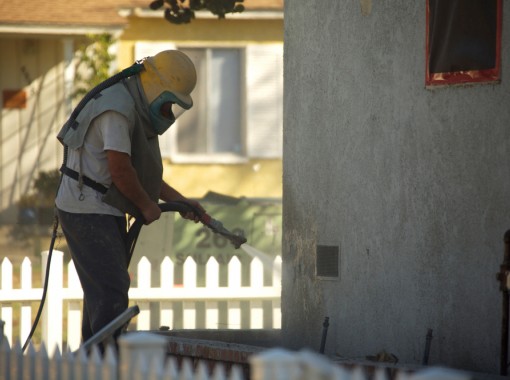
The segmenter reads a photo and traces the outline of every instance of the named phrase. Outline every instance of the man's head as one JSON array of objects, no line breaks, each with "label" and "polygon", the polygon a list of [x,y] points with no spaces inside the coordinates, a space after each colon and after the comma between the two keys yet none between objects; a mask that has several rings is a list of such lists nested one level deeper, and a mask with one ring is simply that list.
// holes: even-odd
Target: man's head
[{"label": "man's head", "polygon": [[149,105],[152,123],[155,130],[158,134],[162,134],[175,120],[175,111],[168,113],[169,103],[175,104],[186,110],[192,107],[193,101],[190,95],[196,84],[196,71],[193,63],[185,54],[177,50],[166,50],[146,59],[143,61],[144,69],[140,74],[140,80]]}]

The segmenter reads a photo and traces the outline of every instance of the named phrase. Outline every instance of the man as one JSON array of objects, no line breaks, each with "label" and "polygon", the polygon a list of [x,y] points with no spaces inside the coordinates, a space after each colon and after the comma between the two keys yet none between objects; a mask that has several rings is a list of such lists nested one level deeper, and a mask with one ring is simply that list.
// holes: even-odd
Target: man
[{"label": "man", "polygon": [[[82,333],[82,339],[86,341],[128,308],[128,292],[129,288],[127,228],[126,214],[142,219],[146,225],[160,218],[161,211],[157,200],[186,202],[200,212],[205,212],[199,203],[186,198],[162,179],[163,167],[159,149],[158,136],[166,131],[175,121],[175,109],[179,106],[186,111],[194,105],[190,94],[196,85],[196,73],[193,63],[184,53],[174,50],[167,50],[146,59],[138,67],[139,73],[125,77],[93,94],[75,117],[71,117],[57,137],[66,146],[62,180],[57,194],[56,203],[59,220],[84,291]],[[180,214],[187,219],[198,221],[200,217],[192,212]]]}]

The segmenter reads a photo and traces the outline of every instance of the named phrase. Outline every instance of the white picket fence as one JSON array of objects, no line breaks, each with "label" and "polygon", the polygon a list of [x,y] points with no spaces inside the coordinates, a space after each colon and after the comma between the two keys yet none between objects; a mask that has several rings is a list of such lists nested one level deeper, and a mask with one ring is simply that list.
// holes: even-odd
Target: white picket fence
[{"label": "white picket fence", "polygon": [[[151,263],[143,256],[136,267],[137,284],[129,289],[129,297],[132,303],[138,305],[140,312],[136,319],[136,330],[150,330],[151,322],[151,304],[159,304],[159,325],[187,329],[202,328],[213,329],[222,328],[239,329],[242,325],[242,318],[248,317],[250,329],[269,328],[281,329],[281,257],[277,256],[272,264],[272,268],[266,268],[260,259],[254,258],[250,265],[250,286],[242,286],[241,262],[235,255],[228,264],[228,286],[220,286],[219,275],[219,264],[214,257],[210,257],[205,267],[206,287],[197,287],[197,265],[191,256],[183,263],[183,285],[174,286],[174,264],[168,256],[162,261],[160,269],[160,287],[151,287]],[[71,351],[79,348],[81,337],[81,305],[83,294],[74,265],[71,260],[67,268],[67,287],[64,286],[64,266],[63,253],[55,250],[50,263],[50,277],[45,305],[39,327],[42,332],[42,340],[48,348],[56,346],[62,349],[64,327],[67,328],[67,345]],[[20,288],[13,288],[13,265],[6,256],[1,264],[0,301],[0,320],[5,321],[4,333],[11,346],[13,341],[13,310],[19,304],[19,339],[24,340],[29,334],[35,314],[32,309],[32,303],[42,300],[43,288],[32,288],[32,263],[27,257],[23,260],[20,270]],[[264,270],[270,270],[272,274],[272,285],[264,286]],[[49,253],[45,250],[42,254],[42,273],[44,277]],[[67,326],[63,326],[64,315],[66,311]],[[220,321],[220,314],[226,317],[227,321]],[[268,319],[271,323],[267,327]]]},{"label": "white picket fence", "polygon": [[[178,365],[176,358],[167,356],[165,350],[166,341],[163,337],[150,333],[143,332],[120,336],[119,342],[119,356],[109,346],[102,357],[95,346],[88,356],[82,349],[74,354],[67,351],[63,356],[58,349],[49,356],[43,343],[37,352],[33,345],[29,345],[27,351],[23,353],[19,343],[11,348],[6,339],[0,340],[0,379],[11,380],[25,379],[36,380],[167,380],[247,380],[247,373],[238,366],[234,366],[226,370],[222,362],[216,363],[212,368],[203,362],[193,363],[185,357]],[[412,371],[381,366],[371,366],[369,371],[366,366],[360,365],[344,366],[333,362],[324,356],[307,350],[293,352],[279,348],[274,348],[249,356],[249,376],[251,380],[469,380],[473,377],[466,372],[440,367],[431,367]]]},{"label": "white picket fence", "polygon": [[49,354],[43,342],[37,351],[31,343],[23,353],[19,341],[12,348],[6,339],[0,339],[0,379],[5,380],[146,380],[243,380],[244,376],[239,366],[233,366],[227,370],[222,362],[211,369],[203,362],[199,362],[194,369],[190,359],[184,358],[179,364],[174,357],[167,357],[165,349],[166,340],[154,334],[142,332],[128,336],[121,336],[119,340],[120,353],[118,355],[111,346],[107,346],[104,356],[100,354],[98,349],[95,345],[88,354],[82,349],[76,352],[66,351],[62,355],[57,347],[53,353]]}]

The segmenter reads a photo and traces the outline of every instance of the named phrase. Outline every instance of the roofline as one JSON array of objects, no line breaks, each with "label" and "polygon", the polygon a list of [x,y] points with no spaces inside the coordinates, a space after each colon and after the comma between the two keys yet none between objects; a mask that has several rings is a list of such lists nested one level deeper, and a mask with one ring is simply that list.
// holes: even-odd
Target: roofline
[{"label": "roofline", "polygon": [[122,31],[125,27],[115,27],[107,26],[109,27],[95,26],[57,26],[29,25],[11,24],[13,25],[5,24],[0,24],[0,34],[5,34],[9,33],[18,34],[25,34],[30,35],[35,34],[58,35],[73,35],[80,36],[89,34],[116,33]]},{"label": "roofline", "polygon": [[[232,19],[245,19],[264,20],[283,19],[283,11],[262,10],[260,11],[248,11],[229,13],[225,18]],[[142,18],[164,18],[164,10],[153,10],[145,8],[135,7],[137,8],[123,8],[119,11],[119,15],[123,17],[135,16]],[[197,11],[194,16],[198,19],[217,19],[217,16],[208,11]]]},{"label": "roofline", "polygon": [[[62,25],[64,26],[52,25],[24,24],[0,24],[0,34],[4,34],[35,35],[39,34],[52,35],[68,35],[81,36],[89,34],[96,34],[109,33],[113,34],[121,32],[126,25],[118,26],[98,26]],[[258,11],[251,10],[238,13],[232,13],[227,15],[227,19],[242,20],[282,20],[284,15],[283,10],[262,10]],[[164,10],[153,10],[146,8],[137,7],[135,8],[123,8],[119,10],[118,14],[122,17],[126,18],[130,16],[134,16],[142,18],[157,18],[164,19]],[[217,19],[217,16],[208,11],[197,11],[194,16],[198,19]]]}]

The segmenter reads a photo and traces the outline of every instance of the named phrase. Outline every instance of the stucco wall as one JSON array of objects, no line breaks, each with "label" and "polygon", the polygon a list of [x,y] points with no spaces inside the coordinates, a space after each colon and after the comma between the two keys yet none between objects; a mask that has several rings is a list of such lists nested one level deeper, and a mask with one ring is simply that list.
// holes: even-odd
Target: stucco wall
[{"label": "stucco wall", "polygon": [[[394,353],[401,363],[420,364],[423,354],[427,329],[434,329],[429,363],[494,373],[499,371],[501,297],[495,276],[503,257],[503,234],[510,226],[510,131],[509,82],[505,75],[508,70],[509,28],[502,27],[502,84],[425,89],[425,2],[393,1],[358,1],[343,2],[328,0],[317,3],[304,0],[285,1],[285,80],[283,193],[284,223],[282,312],[284,339],[289,346],[319,348],[323,318],[330,316],[326,353],[349,358],[363,358],[383,350]],[[315,251],[317,245],[332,245],[340,248],[340,271],[338,280],[320,280],[315,277]],[[510,19],[509,9],[505,6],[503,24]]]}]

